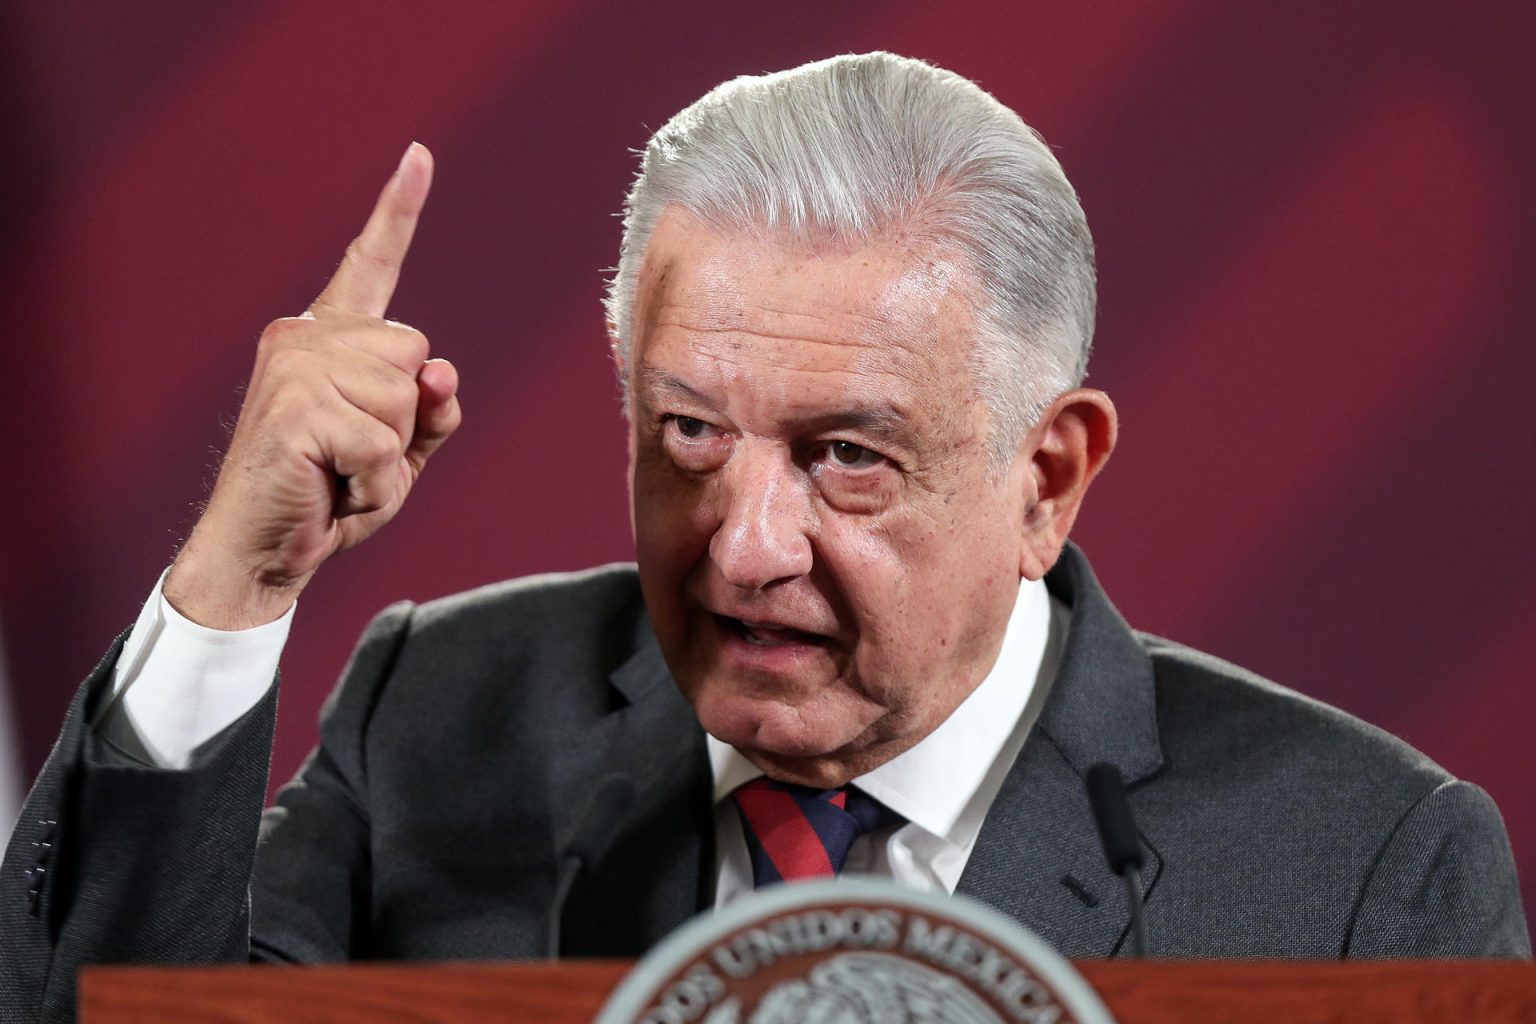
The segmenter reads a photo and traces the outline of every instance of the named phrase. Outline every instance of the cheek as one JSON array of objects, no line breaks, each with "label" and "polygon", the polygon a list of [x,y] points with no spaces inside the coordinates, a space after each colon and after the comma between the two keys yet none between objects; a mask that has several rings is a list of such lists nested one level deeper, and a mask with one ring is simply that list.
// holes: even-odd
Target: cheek
[{"label": "cheek", "polygon": [[631,475],[631,511],[636,547],[636,554],[648,600],[673,600],[672,596],[658,585],[664,580],[674,593],[681,578],[706,555],[716,525],[712,484],[698,481],[680,473],[666,460],[648,460],[642,456],[636,463]]},{"label": "cheek", "polygon": [[939,625],[934,612],[942,612],[942,603],[933,602],[931,552],[927,538],[914,525],[889,518],[882,521],[842,520],[824,524],[821,548],[824,562],[858,635],[857,669],[869,690],[889,690],[892,697],[900,696],[904,667],[923,660],[922,652],[930,642],[932,630]]},{"label": "cheek", "polygon": [[835,575],[858,625],[860,638],[859,671],[871,687],[887,688],[889,698],[912,707],[943,696],[946,680],[969,678],[972,660],[985,657],[982,651],[1005,626],[1018,592],[1017,555],[1009,532],[979,510],[944,507],[941,514],[922,514],[838,534]]}]

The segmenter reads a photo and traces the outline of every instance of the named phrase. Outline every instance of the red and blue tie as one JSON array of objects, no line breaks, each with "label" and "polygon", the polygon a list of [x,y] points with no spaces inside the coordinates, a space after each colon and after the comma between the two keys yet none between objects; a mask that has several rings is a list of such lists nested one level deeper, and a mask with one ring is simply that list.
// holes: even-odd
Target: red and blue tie
[{"label": "red and blue tie", "polygon": [[900,822],[900,817],[854,787],[821,790],[779,782],[760,777],[736,789],[732,795],[740,815],[754,873],[754,889],[781,882],[833,876],[841,872],[851,846],[860,835]]}]

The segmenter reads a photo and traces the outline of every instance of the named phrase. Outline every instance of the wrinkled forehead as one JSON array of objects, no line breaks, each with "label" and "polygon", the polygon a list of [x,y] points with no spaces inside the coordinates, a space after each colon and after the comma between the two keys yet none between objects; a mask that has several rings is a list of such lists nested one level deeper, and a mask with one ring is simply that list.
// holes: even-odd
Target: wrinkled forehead
[{"label": "wrinkled forehead", "polygon": [[795,238],[781,232],[721,230],[682,210],[671,208],[659,219],[638,278],[635,340],[648,338],[659,324],[684,318],[690,331],[745,333],[769,337],[838,336],[872,345],[912,345],[913,339],[968,329],[972,319],[967,280],[958,258],[931,241],[898,236],[855,245],[829,238]]}]

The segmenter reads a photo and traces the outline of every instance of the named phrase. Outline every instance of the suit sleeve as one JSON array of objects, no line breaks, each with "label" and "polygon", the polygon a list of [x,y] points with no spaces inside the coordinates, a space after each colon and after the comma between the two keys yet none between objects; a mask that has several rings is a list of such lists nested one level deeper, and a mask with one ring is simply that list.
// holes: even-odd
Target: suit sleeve
[{"label": "suit sleeve", "polygon": [[1530,958],[1531,949],[1513,858],[1501,816],[1489,795],[1475,785],[1453,780],[1435,787],[1404,815],[1388,840],[1369,877],[1350,932],[1345,955],[1356,958],[1417,957]]},{"label": "suit sleeve", "polygon": [[0,1018],[8,1022],[62,1022],[74,1019],[76,972],[85,963],[200,963],[244,960],[247,955],[247,890],[266,785],[275,710],[275,689],[231,726],[201,747],[188,771],[170,771],[146,766],[116,753],[92,734],[87,724],[109,691],[113,665],[121,650],[121,638],[75,695],[59,738],[25,804],[0,869]]},{"label": "suit sleeve", "polygon": [[372,910],[371,829],[368,794],[368,727],[375,708],[409,632],[413,606],[404,602],[386,609],[370,624],[321,715],[320,742],[293,781],[286,785],[263,817],[252,885],[251,956],[255,960],[286,962],[327,962],[367,955]]},{"label": "suit sleeve", "polygon": [[398,605],[383,612],[367,630],[322,717],[321,743],[272,809],[263,815],[276,705],[275,685],[258,705],[201,748],[186,771],[150,767],[116,752],[88,728],[100,701],[108,697],[121,637],[74,697],[63,730],[24,807],[0,872],[0,1020],[8,1024],[64,1024],[75,1019],[75,977],[81,966],[97,963],[203,964],[220,962],[341,960],[362,951],[369,914],[370,868],[367,799],[366,729],[371,712],[409,627],[410,605]]}]

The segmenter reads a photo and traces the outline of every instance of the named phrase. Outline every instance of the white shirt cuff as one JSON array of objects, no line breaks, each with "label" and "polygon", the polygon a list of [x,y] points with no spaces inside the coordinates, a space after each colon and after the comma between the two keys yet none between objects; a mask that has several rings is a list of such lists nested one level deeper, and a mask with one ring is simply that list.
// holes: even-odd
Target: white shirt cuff
[{"label": "white shirt cuff", "polygon": [[163,596],[164,572],[151,592],[113,669],[112,696],[94,723],[99,736],[121,751],[158,768],[186,769],[196,750],[259,703],[273,682],[297,604],[271,623],[240,631],[222,631],[204,627],[180,615]]}]

